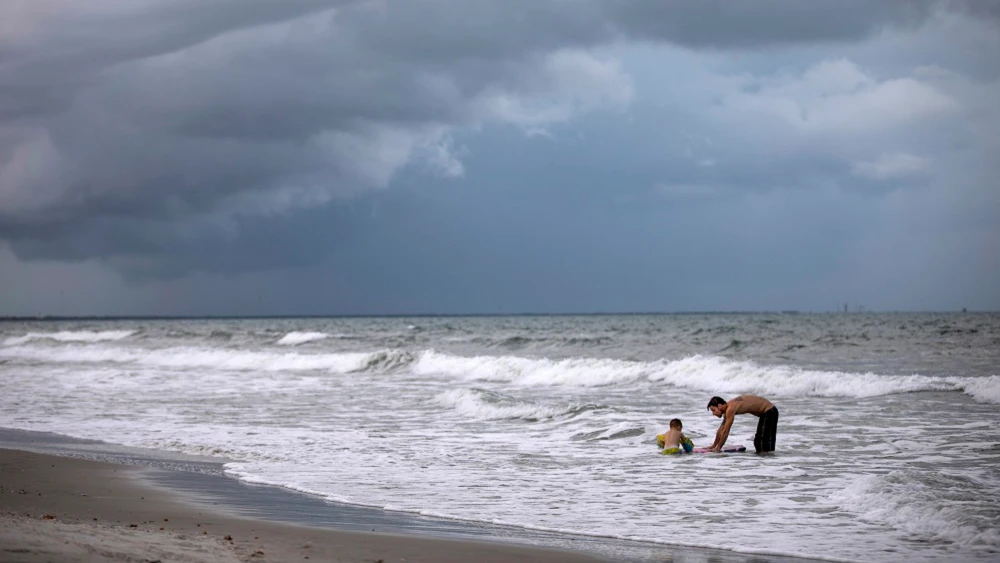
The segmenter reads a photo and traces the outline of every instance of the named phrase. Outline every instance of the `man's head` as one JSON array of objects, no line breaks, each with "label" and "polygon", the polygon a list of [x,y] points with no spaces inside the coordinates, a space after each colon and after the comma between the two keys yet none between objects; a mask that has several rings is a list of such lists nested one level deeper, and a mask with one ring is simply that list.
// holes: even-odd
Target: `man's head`
[{"label": "man's head", "polygon": [[727,402],[720,397],[714,395],[709,402],[707,408],[711,411],[714,416],[721,418],[724,414],[727,407]]},{"label": "man's head", "polygon": [[683,426],[682,427],[682,423],[680,419],[675,418],[675,419],[670,420],[669,425],[670,428],[673,429],[681,430]]}]

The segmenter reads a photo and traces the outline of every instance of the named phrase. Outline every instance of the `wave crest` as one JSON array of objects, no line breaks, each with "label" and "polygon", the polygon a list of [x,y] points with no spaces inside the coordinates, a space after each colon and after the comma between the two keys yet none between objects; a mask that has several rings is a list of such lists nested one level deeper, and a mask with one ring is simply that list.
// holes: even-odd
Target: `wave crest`
[{"label": "wave crest", "polygon": [[600,358],[536,359],[513,356],[488,356],[464,357],[444,354],[431,350],[423,353],[410,369],[417,373],[450,375],[470,380],[506,382],[522,385],[563,385],[592,387],[624,384],[645,379],[687,389],[716,393],[752,393],[777,396],[805,396],[862,398],[923,391],[962,391],[981,402],[1000,404],[1000,376],[982,377],[948,377],[913,375],[889,375],[812,370],[791,366],[766,366],[747,361],[737,361],[715,356],[693,356],[681,359],[644,362]]},{"label": "wave crest", "polygon": [[651,375],[654,363],[634,362],[622,360],[591,358],[574,358],[555,360],[542,358],[538,359],[510,356],[487,356],[465,357],[441,353],[431,350],[423,353],[412,369],[419,374],[431,374],[436,373],[457,376],[473,380],[511,382],[527,385],[555,385],[564,384],[586,386],[598,386],[615,384]]},{"label": "wave crest", "polygon": [[1000,376],[995,376],[972,378],[952,378],[964,391],[976,400],[980,402],[995,404],[1000,404]]},{"label": "wave crest", "polygon": [[120,340],[129,337],[137,332],[133,330],[115,330],[113,331],[64,331],[43,333],[33,332],[17,337],[10,337],[4,340],[4,346],[15,346],[22,345],[33,340],[53,340],[61,342],[89,342],[112,341]]},{"label": "wave crest", "polygon": [[[66,364],[79,363],[130,364],[169,368],[212,368],[247,371],[291,371],[322,370],[335,373],[386,373],[407,370],[414,375],[450,376],[460,380],[501,382],[524,386],[552,386],[591,387],[625,385],[643,381],[657,382],[688,390],[718,394],[751,393],[779,397],[797,396],[862,398],[923,391],[960,391],[980,402],[1000,404],[1000,376],[978,377],[954,377],[911,375],[889,375],[812,370],[791,366],[768,366],[714,356],[693,356],[677,360],[663,360],[647,362],[597,358],[548,359],[513,356],[458,356],[430,350],[416,351],[393,349],[364,352],[315,353],[238,350],[217,348],[180,347],[161,349],[71,344],[62,346],[7,345],[0,348],[0,359]],[[122,331],[86,337],[76,333],[69,338],[113,339],[127,337],[131,332]]]},{"label": "wave crest", "polygon": [[293,331],[285,335],[275,343],[278,345],[289,346],[294,346],[313,341],[325,339],[329,337],[328,334],[320,332],[299,332]]},{"label": "wave crest", "polygon": [[916,375],[882,375],[870,373],[853,373],[830,371],[809,370],[791,366],[766,366],[747,361],[736,361],[714,356],[693,356],[666,363],[650,379],[697,390],[726,393],[757,393],[763,395],[841,397],[865,398],[900,393],[923,391],[951,391],[958,390],[957,382],[947,378]]}]

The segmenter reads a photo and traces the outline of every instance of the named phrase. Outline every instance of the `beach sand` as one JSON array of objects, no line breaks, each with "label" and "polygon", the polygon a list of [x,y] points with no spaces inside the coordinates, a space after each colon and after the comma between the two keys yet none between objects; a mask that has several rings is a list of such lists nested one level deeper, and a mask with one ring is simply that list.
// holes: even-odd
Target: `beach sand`
[{"label": "beach sand", "polygon": [[79,562],[177,562],[181,563],[326,561],[333,562],[512,562],[521,561],[552,562],[595,562],[603,559],[582,553],[499,542],[473,541],[330,529],[250,519],[197,503],[143,478],[144,468],[0,448],[0,561],[7,563]]}]

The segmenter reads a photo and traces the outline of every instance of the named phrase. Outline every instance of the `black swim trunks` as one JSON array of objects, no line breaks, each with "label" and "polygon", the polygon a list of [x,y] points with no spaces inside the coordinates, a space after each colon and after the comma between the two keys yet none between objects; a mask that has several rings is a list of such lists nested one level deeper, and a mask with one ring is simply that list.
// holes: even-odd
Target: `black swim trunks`
[{"label": "black swim trunks", "polygon": [[760,416],[754,440],[754,446],[757,453],[768,452],[773,452],[775,448],[776,431],[779,415],[777,407],[772,407]]}]

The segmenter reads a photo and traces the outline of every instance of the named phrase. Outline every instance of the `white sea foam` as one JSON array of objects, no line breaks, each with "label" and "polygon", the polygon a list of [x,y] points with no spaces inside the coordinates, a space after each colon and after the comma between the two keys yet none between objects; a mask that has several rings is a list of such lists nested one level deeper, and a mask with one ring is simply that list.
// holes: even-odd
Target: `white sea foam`
[{"label": "white sea foam", "polygon": [[128,330],[111,330],[109,331],[65,331],[41,333],[37,332],[31,332],[19,337],[10,337],[4,340],[4,346],[17,346],[22,345],[33,340],[41,340],[45,339],[63,342],[89,342],[112,341],[121,340],[135,334],[136,331]]},{"label": "white sea foam", "polygon": [[980,402],[996,404],[1000,404],[1000,376],[994,376],[974,378],[951,378],[952,381],[975,399]]},{"label": "white sea foam", "polygon": [[411,368],[415,373],[441,373],[478,381],[508,382],[523,385],[564,385],[588,387],[621,384],[643,379],[667,383],[681,388],[718,393],[753,393],[778,396],[847,397],[862,398],[922,391],[964,391],[981,402],[1000,403],[1000,377],[944,377],[913,375],[890,375],[807,370],[791,366],[765,366],[746,361],[736,361],[714,356],[694,356],[672,361],[637,362],[599,358],[535,359],[512,356],[490,356],[462,357],[426,350]]},{"label": "white sea foam", "polygon": [[552,385],[601,386],[631,381],[652,375],[662,364],[606,359],[584,358],[573,358],[560,360],[527,358],[512,356],[489,356],[463,357],[440,353],[432,350],[424,352],[411,369],[417,373],[439,373],[457,376],[472,380],[510,382],[526,385]]},{"label": "white sea foam", "polygon": [[268,352],[214,348],[182,347],[149,350],[134,348],[71,345],[55,349],[39,347],[25,346],[0,348],[0,358],[35,360],[53,363],[114,364],[134,364],[153,367],[174,368],[214,368],[230,370],[293,371],[325,370],[337,373],[348,373],[358,371],[392,371],[409,365],[415,358],[414,354],[401,350],[384,350],[372,352],[352,352],[317,354],[290,352]]},{"label": "white sea foam", "polygon": [[[29,359],[61,363],[91,363],[134,364],[172,368],[214,367],[235,370],[289,371],[322,370],[343,373],[360,371],[381,372],[408,370],[416,375],[445,375],[472,381],[513,383],[522,386],[554,386],[587,387],[622,385],[638,381],[662,382],[679,388],[716,393],[752,393],[770,396],[845,397],[862,398],[923,391],[963,391],[979,402],[1000,404],[1000,376],[980,377],[949,377],[914,375],[891,375],[808,370],[792,366],[766,366],[747,361],[736,361],[714,356],[693,356],[678,360],[643,362],[599,358],[537,359],[513,356],[487,356],[463,357],[430,350],[420,352],[392,349],[369,352],[314,354],[291,352],[272,352],[189,347],[147,350],[128,348],[70,345],[57,348],[8,345],[0,349],[0,357]],[[132,333],[110,332],[98,333],[104,339],[123,338]]]},{"label": "white sea foam", "polygon": [[841,492],[833,494],[829,498],[843,509],[856,514],[864,520],[889,525],[907,534],[914,541],[943,541],[970,546],[1000,547],[1000,533],[995,525],[995,514],[991,511],[969,510],[969,505],[975,502],[1000,506],[1000,498],[995,487],[984,486],[969,479],[932,471],[895,470],[883,475],[868,475],[858,478]]},{"label": "white sea foam", "polygon": [[650,378],[682,387],[706,391],[717,391],[727,393],[747,392],[775,396],[850,397],[861,398],[920,391],[951,391],[960,389],[957,381],[947,378],[916,375],[884,375],[869,373],[854,373],[808,370],[787,366],[764,366],[745,361],[734,361],[719,357],[694,356],[668,363]]},{"label": "white sea foam", "polygon": [[97,363],[126,364],[168,368],[209,368],[246,371],[290,371],[323,370],[345,373],[363,368],[372,355],[367,353],[304,354],[292,352],[279,353],[185,347],[149,350],[130,348],[68,346],[54,349],[24,346],[0,349],[0,357],[38,360],[54,363],[76,363],[93,364]]},{"label": "white sea foam", "polygon": [[322,332],[294,332],[294,331],[285,335],[275,343],[278,345],[294,346],[313,341],[325,339],[331,336]]}]

